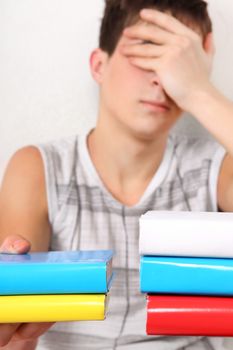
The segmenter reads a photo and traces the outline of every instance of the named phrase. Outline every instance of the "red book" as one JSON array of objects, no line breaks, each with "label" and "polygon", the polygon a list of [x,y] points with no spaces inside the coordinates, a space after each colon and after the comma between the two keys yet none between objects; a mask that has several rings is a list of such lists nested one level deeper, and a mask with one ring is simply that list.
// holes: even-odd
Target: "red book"
[{"label": "red book", "polygon": [[198,296],[156,295],[147,295],[147,328],[146,330],[148,335],[192,335],[215,336],[233,336],[233,297],[220,297]]}]

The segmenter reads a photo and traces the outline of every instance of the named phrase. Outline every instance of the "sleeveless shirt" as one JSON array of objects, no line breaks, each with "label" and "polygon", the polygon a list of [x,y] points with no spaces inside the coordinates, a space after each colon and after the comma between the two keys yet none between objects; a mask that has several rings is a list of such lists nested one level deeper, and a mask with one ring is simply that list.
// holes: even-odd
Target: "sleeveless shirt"
[{"label": "sleeveless shirt", "polygon": [[111,195],[103,183],[94,166],[90,157],[87,145],[87,134],[36,145],[43,159],[46,183],[49,217],[52,230],[51,250],[72,250],[113,249],[116,253],[113,262],[115,278],[111,287],[107,318],[103,321],[67,322],[55,324],[39,341],[37,350],[104,350],[116,349],[123,350],[151,349],[162,350],[185,349],[214,349],[213,342],[218,342],[216,349],[220,350],[220,338],[190,337],[147,336],[145,331],[146,327],[146,296],[140,293],[139,284],[139,255],[138,251],[139,231],[139,217],[149,210],[202,211],[217,211],[217,182],[221,164],[226,151],[214,141],[173,136],[169,137],[163,159],[147,188],[137,204],[129,207],[121,203]]}]

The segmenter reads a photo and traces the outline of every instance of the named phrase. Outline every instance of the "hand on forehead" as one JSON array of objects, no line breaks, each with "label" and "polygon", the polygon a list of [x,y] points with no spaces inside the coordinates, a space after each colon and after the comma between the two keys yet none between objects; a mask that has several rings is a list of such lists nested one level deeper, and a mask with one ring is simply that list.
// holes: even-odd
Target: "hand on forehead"
[{"label": "hand on forehead", "polygon": [[[195,31],[188,27],[170,14],[165,13],[152,9],[145,9],[140,12],[141,21],[127,28],[123,31],[123,35],[127,36],[128,38],[135,39],[139,39],[143,40],[150,41],[158,40],[157,44],[163,44],[161,43],[172,41],[175,35],[184,36],[194,39],[201,38]],[[167,35],[170,34],[170,37]]]},{"label": "hand on forehead", "polygon": [[[130,27],[125,29],[122,37],[128,38],[132,42],[120,45],[120,50],[123,55],[128,58],[130,63],[134,66],[142,70],[156,73],[167,95],[183,109],[185,110],[184,106],[182,102],[190,91],[194,91],[209,84],[209,74],[211,70],[212,59],[214,50],[213,49],[212,40],[209,40],[209,44],[203,47],[202,36],[169,14],[160,12],[155,10],[144,10],[140,12],[141,20]],[[133,39],[141,41],[140,43],[132,43]]]}]

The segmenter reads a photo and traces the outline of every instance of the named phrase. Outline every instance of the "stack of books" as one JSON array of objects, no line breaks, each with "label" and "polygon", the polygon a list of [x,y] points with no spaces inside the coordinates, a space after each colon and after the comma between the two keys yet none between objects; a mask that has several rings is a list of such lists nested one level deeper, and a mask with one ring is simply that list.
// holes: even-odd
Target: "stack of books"
[{"label": "stack of books", "polygon": [[186,212],[150,211],[140,218],[140,239],[139,243],[140,261],[140,287],[142,292],[147,294],[147,322],[146,329],[148,335],[192,335],[215,336],[233,336],[233,213]]},{"label": "stack of books", "polygon": [[63,321],[96,320],[103,320],[106,315],[108,293],[113,277],[112,265],[113,251],[107,250],[101,251],[85,251],[51,252],[35,253],[20,255],[16,255],[0,254],[0,323],[48,322]]}]

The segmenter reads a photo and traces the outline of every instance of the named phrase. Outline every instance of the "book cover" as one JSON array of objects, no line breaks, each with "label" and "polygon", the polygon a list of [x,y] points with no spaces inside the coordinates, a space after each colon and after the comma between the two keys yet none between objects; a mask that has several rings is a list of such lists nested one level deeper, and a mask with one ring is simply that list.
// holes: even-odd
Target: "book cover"
[{"label": "book cover", "polygon": [[233,259],[201,258],[169,257],[141,256],[140,261],[140,288],[142,292],[147,293],[181,294],[206,295],[224,295],[233,296]]},{"label": "book cover", "polygon": [[103,294],[82,294],[67,295],[28,295],[6,296],[0,296],[0,323],[48,322],[63,321],[99,320],[104,320],[106,313],[107,296]]},{"label": "book cover", "polygon": [[148,295],[147,300],[147,321],[146,330],[148,335],[153,335],[194,336],[233,336],[233,298],[225,297],[217,297],[185,296],[176,296]]},{"label": "book cover", "polygon": [[112,264],[113,251],[107,250],[105,251],[70,251],[54,252],[56,251],[16,255],[0,254],[0,295],[37,294],[67,294],[72,293],[76,294],[89,293],[106,293],[109,289],[113,277]]},{"label": "book cover", "polygon": [[140,217],[140,228],[139,251],[140,255],[180,256],[215,257],[220,257],[233,258],[233,213],[199,212],[156,211],[150,211]]}]

